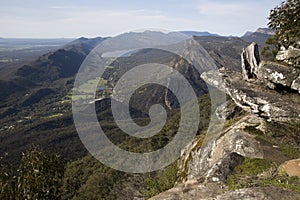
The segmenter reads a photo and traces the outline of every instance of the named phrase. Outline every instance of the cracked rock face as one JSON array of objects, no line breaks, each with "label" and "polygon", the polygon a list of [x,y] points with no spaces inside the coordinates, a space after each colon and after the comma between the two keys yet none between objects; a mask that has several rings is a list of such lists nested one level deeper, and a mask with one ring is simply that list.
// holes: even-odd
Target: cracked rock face
[{"label": "cracked rock face", "polygon": [[218,119],[221,120],[227,120],[232,118],[235,114],[236,113],[240,112],[243,110],[240,107],[235,104],[232,100],[229,100],[217,107],[215,113]]},{"label": "cracked rock face", "polygon": [[220,137],[216,140],[209,141],[208,143],[202,145],[201,148],[196,145],[198,141],[196,140],[189,146],[185,150],[186,153],[181,157],[182,161],[178,169],[184,170],[184,173],[187,174],[186,180],[190,180],[195,179],[198,177],[204,177],[213,181],[217,182],[222,181],[224,182],[233,169],[245,156],[253,158],[263,158],[263,151],[259,142],[255,140],[254,136],[247,133],[244,128],[248,126],[258,126],[260,125],[263,130],[264,121],[261,119],[253,115],[247,115],[239,121],[232,126],[226,129],[222,132]]},{"label": "cracked rock face", "polygon": [[295,48],[292,46],[291,46],[287,49],[284,48],[280,50],[276,56],[276,59],[280,61],[283,61],[289,64],[292,64],[291,60],[296,60],[299,64],[300,58],[300,49]]},{"label": "cracked rock face", "polygon": [[211,169],[207,172],[206,176],[205,176],[207,181],[214,182],[218,182],[220,181],[225,183],[226,181],[227,183],[227,177],[232,174],[233,174],[234,168],[239,165],[244,161],[244,157],[241,155],[235,152],[233,152],[226,155],[218,162],[213,165]]},{"label": "cracked rock face", "polygon": [[[259,51],[256,43],[251,43],[248,47],[244,49],[241,55],[242,71],[242,76],[243,80],[250,82],[255,81],[255,79],[258,79],[266,84],[269,88],[274,89],[279,85],[298,91],[300,93],[299,81],[300,71],[293,67],[269,61],[260,61]],[[288,50],[280,51],[277,56],[277,60],[286,61],[288,64],[290,59],[300,59],[300,50],[292,47],[291,46]],[[216,77],[213,78],[216,79]]]},{"label": "cracked rock face", "polygon": [[[233,71],[226,69],[221,69],[218,71],[211,71],[200,76],[207,82],[207,83],[220,89],[226,92],[234,101],[237,105],[243,109],[248,112],[254,113],[269,120],[277,121],[282,122],[292,121],[299,122],[300,110],[300,97],[298,93],[293,93],[281,94],[274,90],[267,88],[265,84],[258,80],[253,81],[249,82],[244,81],[241,73]],[[221,74],[224,80],[215,85],[214,76]],[[294,83],[295,87],[300,83],[298,82]]]},{"label": "cracked rock face", "polygon": [[263,132],[267,131],[265,120],[254,115],[246,115],[229,127],[224,129],[219,137],[215,140],[209,142],[201,146],[198,146],[199,139],[195,139],[184,151],[181,157],[181,165],[179,169],[184,170],[187,175],[186,179],[181,182],[176,184],[173,188],[149,199],[154,200],[187,200],[191,199],[216,200],[250,199],[261,200],[270,199],[274,200],[289,199],[300,199],[299,193],[289,191],[284,189],[272,187],[256,187],[248,188],[232,191],[229,190],[226,184],[228,176],[232,174],[235,167],[241,164],[245,157],[256,158],[269,159],[269,154],[278,154],[278,150],[273,145],[266,143],[261,143],[245,129],[250,126],[255,128]]},{"label": "cracked rock face", "polygon": [[291,87],[293,90],[297,90],[300,94],[300,76],[299,76],[294,80],[293,81]]},{"label": "cracked rock face", "polygon": [[250,188],[242,189],[234,191],[229,191],[221,195],[219,195],[215,198],[209,198],[207,199],[224,200],[242,199],[245,200],[271,200],[292,199],[300,199],[300,194],[295,192],[291,192],[287,190],[279,188],[273,187],[265,187],[261,188],[255,187],[257,188]]},{"label": "cracked rock face", "polygon": [[255,43],[251,43],[247,48],[243,49],[243,51],[241,55],[242,69],[243,78],[248,81],[249,80],[253,78],[257,77],[258,72],[257,71],[260,60],[259,50],[258,49],[258,45]]},{"label": "cracked rock face", "polygon": [[292,86],[293,82],[297,79],[299,82],[299,78],[300,72],[294,68],[280,64],[273,62],[263,62],[265,61],[261,62],[258,68],[258,78],[263,81],[268,81],[274,84],[279,85],[300,91],[296,86],[295,88],[295,82],[293,88]]},{"label": "cracked rock face", "polygon": [[[150,198],[150,200],[281,200],[285,199],[288,200],[292,200],[300,199],[300,194],[295,192],[291,192],[291,191],[280,188],[274,187],[257,187],[241,189],[234,191],[227,191],[222,194],[222,190],[219,185],[213,184],[207,184],[208,187],[200,186],[196,183],[188,185],[183,185],[183,184],[169,190],[154,197]],[[218,189],[212,189],[214,188],[220,188]]]},{"label": "cracked rock face", "polygon": [[[283,65],[272,62],[260,62],[256,44],[252,44],[244,50],[242,55],[243,73],[224,68],[210,71],[201,74],[201,78],[205,80],[208,84],[215,87],[229,95],[235,104],[246,112],[241,116],[234,118],[235,122],[231,121],[227,121],[228,124],[222,129],[213,129],[212,133],[207,133],[205,138],[200,136],[190,143],[184,150],[179,161],[179,174],[181,178],[175,187],[152,198],[152,200],[164,199],[173,200],[200,199],[213,200],[230,200],[234,199],[263,200],[300,199],[300,194],[295,192],[276,187],[252,187],[233,191],[229,191],[227,179],[234,172],[234,168],[242,163],[245,158],[256,158],[276,161],[282,164],[281,169],[293,175],[299,175],[299,159],[287,161],[291,159],[284,154],[277,146],[258,138],[256,132],[265,136],[269,134],[269,123],[266,121],[283,122],[296,122],[291,124],[295,124],[300,122],[300,96],[296,91],[300,92],[300,71]],[[219,120],[229,120],[235,111],[235,106],[230,107],[231,102],[226,102],[217,108],[215,114]]]}]

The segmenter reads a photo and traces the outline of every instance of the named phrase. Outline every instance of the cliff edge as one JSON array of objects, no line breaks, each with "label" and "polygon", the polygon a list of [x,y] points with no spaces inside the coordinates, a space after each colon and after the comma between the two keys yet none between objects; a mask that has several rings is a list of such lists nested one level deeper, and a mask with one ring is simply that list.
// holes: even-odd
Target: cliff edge
[{"label": "cliff edge", "polygon": [[[229,96],[228,101],[217,108],[215,113],[217,118],[226,120],[223,129],[216,139],[207,140],[209,136],[202,133],[189,144],[182,153],[179,163],[178,181],[173,188],[150,199],[166,199],[170,200],[189,199],[254,199],[258,200],[263,199],[300,199],[300,125],[300,72],[298,67],[292,67],[284,60],[284,52],[280,52],[282,63],[261,61],[258,50],[257,44],[253,43],[244,49],[241,56],[242,64],[242,71],[240,72],[224,68],[214,71],[205,72],[201,76],[207,83],[225,92]],[[286,60],[290,59],[290,55],[295,55],[297,60],[299,56],[296,51],[286,54]],[[223,77],[221,79],[215,77]]]}]

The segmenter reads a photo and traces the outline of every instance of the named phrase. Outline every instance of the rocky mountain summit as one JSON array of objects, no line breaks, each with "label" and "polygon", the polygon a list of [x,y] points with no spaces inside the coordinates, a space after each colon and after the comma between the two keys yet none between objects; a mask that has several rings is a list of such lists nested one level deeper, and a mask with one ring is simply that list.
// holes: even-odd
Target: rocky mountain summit
[{"label": "rocky mountain summit", "polygon": [[[171,189],[152,198],[152,200],[165,199],[171,200],[184,199],[273,199],[300,199],[300,181],[299,176],[300,134],[300,100],[299,89],[300,71],[295,67],[291,67],[285,61],[288,57],[282,59],[283,63],[261,61],[256,42],[244,49],[241,56],[242,64],[242,71],[238,72],[224,67],[216,71],[205,72],[201,76],[207,83],[225,92],[230,97],[228,101],[217,108],[215,114],[220,121],[225,120],[223,129],[201,134],[185,148],[179,161],[178,183]],[[299,59],[297,52],[292,52],[287,55],[294,55]]]}]

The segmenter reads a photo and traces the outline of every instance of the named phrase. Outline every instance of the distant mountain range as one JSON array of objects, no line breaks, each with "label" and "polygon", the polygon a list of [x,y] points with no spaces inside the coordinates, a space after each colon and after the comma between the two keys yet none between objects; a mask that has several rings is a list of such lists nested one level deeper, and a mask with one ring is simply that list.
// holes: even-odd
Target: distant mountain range
[{"label": "distant mountain range", "polygon": [[[80,38],[72,41],[61,48],[55,51],[45,54],[34,61],[26,64],[18,69],[15,73],[16,77],[13,82],[14,87],[26,88],[26,85],[41,84],[45,82],[54,81],[64,78],[73,77],[76,73],[84,59],[92,49],[106,39],[98,37],[93,39],[84,38]],[[275,32],[264,28],[259,28],[258,30],[252,33],[249,32],[240,38],[236,37],[223,37],[216,34],[212,34],[208,32],[186,31],[182,31],[181,33],[191,36],[196,36],[197,40],[201,41],[202,46],[211,54],[219,66],[228,65],[235,62],[233,59],[239,60],[239,55],[242,48],[244,46],[251,42],[257,42],[261,48],[265,43],[266,39],[273,35]],[[160,41],[164,43],[171,42],[183,36],[175,32],[168,33],[164,33],[156,31],[146,31],[142,33],[137,33],[131,32],[120,35],[114,38],[115,43],[111,45],[118,45],[118,40],[122,40],[123,47],[117,46],[117,48],[126,48],[126,44],[131,45],[134,43],[139,43],[141,47],[149,45],[159,45]],[[46,40],[42,43],[51,43],[61,42],[61,38],[57,40]],[[4,90],[0,92],[0,96],[8,96],[9,88],[8,91]],[[26,42],[40,43],[43,41],[30,39]],[[226,54],[228,62],[224,63],[224,59],[219,58]],[[239,63],[235,63],[233,68],[237,68]],[[13,43],[18,43],[18,40],[12,39]],[[20,40],[19,42],[23,43],[27,40]],[[3,41],[0,38],[0,45]],[[4,83],[9,85],[12,83]]]},{"label": "distant mountain range", "polygon": [[[76,155],[73,156],[72,152],[64,148],[67,141],[73,141],[80,149],[83,148],[79,145],[77,135],[72,126],[72,121],[69,104],[65,102],[70,102],[70,92],[73,86],[75,76],[81,64],[92,49],[108,39],[99,37],[90,39],[86,38],[80,38],[69,43],[57,49],[47,53],[28,63],[25,63],[21,66],[6,74],[2,74],[3,77],[7,76],[7,79],[0,80],[0,95],[1,99],[0,106],[0,123],[7,127],[4,131],[6,134],[1,139],[5,144],[0,148],[0,152],[8,151],[12,145],[17,141],[21,141],[23,137],[31,138],[28,142],[24,142],[16,147],[15,153],[20,152],[25,149],[25,145],[29,145],[32,138],[38,137],[34,134],[45,137],[42,144],[52,144],[51,148],[58,149],[62,155],[68,155],[68,158],[75,159]],[[265,40],[272,35],[268,31],[264,32],[260,30],[242,37],[224,37],[204,32],[183,31],[183,33],[190,36],[193,35],[195,40],[204,48],[213,59],[218,67],[225,67],[237,70],[240,70],[240,54],[243,48],[247,46],[250,42],[256,42],[262,45]],[[195,89],[196,92],[199,96],[207,92],[206,85],[200,77],[198,72],[180,58],[175,58],[164,52],[146,49],[143,51],[138,51],[125,57],[118,58],[103,76],[112,86],[116,81],[124,72],[132,67],[145,62],[150,58],[155,58],[157,62],[173,66],[183,74]],[[137,41],[143,45],[150,45],[159,44],[159,41],[170,42],[174,41],[178,34],[147,31],[143,33],[125,33],[115,38],[115,42],[122,39],[126,41],[123,46],[125,49],[126,44],[131,44]],[[158,100],[162,102],[167,99],[176,107],[176,100],[172,101],[172,95],[162,88],[149,91],[154,93],[154,97],[160,96],[164,97]],[[150,98],[141,98],[133,102],[136,109],[140,109],[142,105],[150,106],[152,102]],[[15,127],[14,131],[15,135],[9,135],[9,127]],[[58,132],[64,129],[66,134],[56,135],[51,133]],[[26,123],[26,131],[23,127],[22,123]],[[25,122],[16,123],[17,120]],[[40,132],[45,131],[46,136]],[[111,45],[118,45],[117,42]],[[61,118],[57,117],[63,115]]]},{"label": "distant mountain range", "polygon": [[253,32],[247,32],[240,38],[247,42],[254,42],[258,43],[259,47],[262,47],[265,43],[267,39],[275,34],[275,31],[267,28],[260,28]]},{"label": "distant mountain range", "polygon": [[273,30],[268,28],[259,28],[254,32],[253,33],[257,32],[255,33],[258,33],[270,35],[275,35],[276,31]]},{"label": "distant mountain range", "polygon": [[206,31],[206,32],[191,31],[181,31],[179,32],[190,36],[221,36],[218,34],[211,33]]},{"label": "distant mountain range", "polygon": [[[140,33],[126,33],[110,39],[100,37],[88,39],[83,37],[68,42],[58,41],[61,46],[42,54],[30,62],[24,62],[19,66],[5,66],[0,77],[0,142],[0,158],[4,153],[8,153],[8,158],[15,166],[20,160],[21,152],[25,152],[32,145],[40,146],[44,150],[54,153],[59,153],[68,162],[63,183],[63,199],[79,198],[84,199],[90,199],[79,195],[85,195],[86,191],[92,191],[99,199],[99,190],[104,198],[115,199],[121,195],[127,197],[122,199],[133,199],[133,196],[142,196],[141,192],[147,189],[144,183],[144,179],[151,180],[152,175],[147,173],[144,178],[136,174],[129,175],[117,172],[97,162],[90,156],[80,140],[74,125],[71,101],[79,100],[88,93],[73,89],[75,77],[83,61],[96,46],[106,44],[109,50],[126,50],[126,48],[134,46],[135,50],[124,55],[119,52],[121,56],[111,56],[114,61],[108,62],[104,72],[100,79],[97,78],[91,81],[103,82],[104,86],[96,92],[104,97],[95,99],[95,104],[84,104],[86,109],[95,108],[99,123],[109,140],[120,148],[137,153],[156,150],[168,144],[177,132],[180,117],[178,101],[175,95],[165,87],[157,85],[151,86],[143,86],[137,89],[130,100],[129,110],[134,122],[140,125],[149,125],[149,108],[154,104],[158,103],[167,109],[168,119],[161,132],[152,137],[146,139],[136,138],[122,132],[117,126],[112,115],[111,104],[119,100],[108,98],[112,89],[125,73],[134,67],[149,63],[160,63],[171,67],[185,77],[199,98],[200,116],[199,133],[206,130],[212,111],[206,83],[201,78],[200,74],[206,70],[205,66],[200,66],[201,71],[195,70],[195,62],[188,62],[181,57],[152,46],[171,43],[187,36],[194,39],[183,48],[187,53],[186,57],[191,57],[192,61],[202,60],[208,53],[218,68],[224,67],[238,71],[241,67],[240,56],[243,49],[251,42],[257,42],[261,47],[272,33],[265,29],[259,29],[240,37],[226,37],[206,32],[187,31],[166,33],[155,31],[147,31]],[[165,79],[159,70],[146,76]],[[202,48],[194,49],[188,44],[200,44]],[[91,84],[84,83],[81,88],[90,88]],[[181,95],[186,95],[180,86],[173,84],[181,91]],[[158,173],[159,178],[165,177]],[[32,42],[36,45],[36,41],[26,41]],[[172,79],[167,80],[172,84]],[[189,112],[194,113],[195,109]]]},{"label": "distant mountain range", "polygon": [[[254,34],[254,35],[258,34],[267,35],[274,35],[275,33],[275,31],[271,29],[267,28],[259,28],[255,31],[247,31],[243,36],[242,34],[241,38],[245,38],[250,36]],[[203,32],[195,31],[181,31],[179,32],[190,36],[212,36],[229,37],[236,37],[234,36],[224,36],[219,34],[207,32],[208,31]]]},{"label": "distant mountain range", "polygon": [[74,40],[75,39],[69,38],[64,38],[46,39],[39,39],[15,38],[1,38],[0,36],[0,47],[13,47],[28,46],[26,47],[35,46],[57,46],[61,45],[66,44]]}]

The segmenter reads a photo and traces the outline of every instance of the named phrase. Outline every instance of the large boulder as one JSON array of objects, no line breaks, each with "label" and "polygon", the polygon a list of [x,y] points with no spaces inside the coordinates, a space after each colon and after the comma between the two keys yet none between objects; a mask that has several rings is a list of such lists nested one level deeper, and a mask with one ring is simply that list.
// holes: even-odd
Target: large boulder
[{"label": "large boulder", "polygon": [[[261,83],[261,81],[257,80],[251,82],[243,81],[241,73],[223,68],[217,71],[211,71],[203,73],[201,76],[207,83],[220,89],[224,91],[233,99],[236,104],[244,110],[258,115],[271,121],[285,122],[289,121],[300,122],[300,115],[299,94],[293,93],[282,94],[274,90],[271,90],[267,88],[265,83]],[[223,77],[223,81],[218,80],[214,80],[213,76],[214,77],[219,74]],[[275,81],[284,83],[285,79],[268,78]]]},{"label": "large boulder", "polygon": [[291,87],[291,89],[296,90],[300,93],[300,76],[299,76],[294,80],[293,81]]},{"label": "large boulder", "polygon": [[192,181],[190,181],[183,183],[179,184],[171,189],[149,199],[150,200],[202,200],[214,198],[222,194],[226,191],[224,188],[220,187],[220,185],[216,183],[207,183],[204,185],[201,184],[196,180]]},{"label": "large boulder", "polygon": [[300,178],[300,159],[294,159],[292,160],[286,161],[285,163],[281,164],[281,166],[279,168],[280,171],[289,175],[290,176],[298,176],[296,177]]},{"label": "large boulder", "polygon": [[247,200],[295,200],[300,199],[300,194],[292,191],[281,188],[275,187],[258,187],[246,188],[233,191],[227,191],[221,194],[222,188],[215,184],[207,184],[207,186],[200,185],[196,182],[184,185],[180,185],[156,196],[149,199],[150,200],[242,200],[240,199]]},{"label": "large boulder", "polygon": [[229,100],[223,103],[219,106],[216,109],[215,114],[219,120],[228,120],[234,117],[237,113],[241,113],[242,111],[242,109],[238,106],[235,104],[233,100]]},{"label": "large boulder", "polygon": [[291,65],[295,64],[299,64],[300,60],[300,49],[296,48],[292,47],[294,46],[290,46],[288,47],[290,48],[286,49],[283,47],[282,46],[276,57],[276,58],[278,61],[282,61],[287,63]]},{"label": "large boulder", "polygon": [[295,82],[293,88],[292,87],[293,82],[299,77],[300,73],[300,71],[292,67],[274,62],[266,61],[262,61],[259,66],[258,69],[258,77],[260,80],[269,82],[269,86],[273,85],[274,89],[277,86],[281,86],[292,89],[294,89],[298,90],[298,89],[295,84],[298,84],[296,83]]},{"label": "large boulder", "polygon": [[[197,138],[188,146],[186,147],[181,156],[179,167],[179,174],[184,174],[183,180],[191,180],[196,179],[199,177],[204,177],[208,180],[211,180],[215,182],[224,182],[229,174],[230,175],[234,167],[240,163],[243,159],[243,157],[259,158],[263,158],[264,154],[260,143],[255,140],[254,136],[248,133],[244,129],[250,126],[256,127],[260,126],[259,128],[263,129],[264,120],[254,115],[247,115],[231,126],[222,131],[216,140],[202,141]],[[209,133],[210,135],[206,137],[208,138],[212,137],[213,133]],[[219,168],[223,166],[223,170]]]},{"label": "large boulder", "polygon": [[[290,46],[288,50],[283,49],[279,52],[277,56],[277,60],[283,61],[287,64],[282,64],[275,62],[268,61],[264,61],[260,62],[260,59],[258,47],[256,43],[253,43],[246,47],[243,51],[241,55],[242,78],[247,81],[253,82],[257,78],[265,83],[269,88],[274,89],[278,88],[278,86],[284,86],[280,89],[290,89],[298,91],[300,94],[300,70],[291,66],[291,64],[295,64],[297,59],[300,61],[300,50]],[[202,77],[206,80],[207,80],[207,77]],[[216,79],[210,75],[209,77]]]},{"label": "large boulder", "polygon": [[242,68],[242,72],[244,80],[250,81],[249,80],[257,77],[257,71],[260,60],[258,45],[255,43],[251,43],[247,48],[243,49],[243,51],[241,55]]}]

